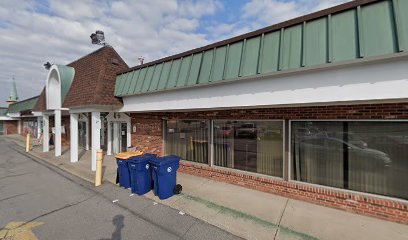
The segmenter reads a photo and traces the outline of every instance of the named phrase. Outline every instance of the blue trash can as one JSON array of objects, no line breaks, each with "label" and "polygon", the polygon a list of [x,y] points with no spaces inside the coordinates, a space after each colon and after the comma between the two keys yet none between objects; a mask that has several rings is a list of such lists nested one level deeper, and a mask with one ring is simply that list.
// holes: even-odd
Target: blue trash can
[{"label": "blue trash can", "polygon": [[161,200],[166,199],[174,195],[173,191],[176,184],[176,174],[179,167],[180,157],[172,155],[158,158],[151,159],[150,162],[152,166],[152,173],[154,185],[153,190],[154,188],[154,194],[160,198]]},{"label": "blue trash can", "polygon": [[130,173],[130,181],[131,189],[132,193],[135,193],[139,195],[142,195],[148,192],[152,189],[152,179],[151,174],[150,165],[149,161],[154,158],[156,158],[156,154],[144,154],[144,155],[132,157],[128,159],[128,166]]},{"label": "blue trash can", "polygon": [[119,186],[126,188],[130,188],[130,174],[127,162],[127,160],[118,159],[117,157],[118,172],[119,178]]}]

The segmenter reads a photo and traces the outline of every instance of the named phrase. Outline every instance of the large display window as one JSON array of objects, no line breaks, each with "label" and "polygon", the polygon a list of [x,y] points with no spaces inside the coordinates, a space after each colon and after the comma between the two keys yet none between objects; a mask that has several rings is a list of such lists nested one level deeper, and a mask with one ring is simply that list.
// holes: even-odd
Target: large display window
[{"label": "large display window", "polygon": [[292,121],[291,126],[291,176],[293,180],[358,191],[408,199],[408,143],[408,122],[372,121]]},{"label": "large display window", "polygon": [[200,163],[208,164],[208,148],[209,144],[208,127],[208,121],[202,120],[166,120],[165,145],[165,149],[166,155],[175,155],[179,156],[184,160]]},{"label": "large display window", "polygon": [[247,121],[215,120],[213,126],[213,138],[214,165],[224,167],[236,169],[278,177],[282,177],[283,173],[283,121],[255,121],[251,120]]}]

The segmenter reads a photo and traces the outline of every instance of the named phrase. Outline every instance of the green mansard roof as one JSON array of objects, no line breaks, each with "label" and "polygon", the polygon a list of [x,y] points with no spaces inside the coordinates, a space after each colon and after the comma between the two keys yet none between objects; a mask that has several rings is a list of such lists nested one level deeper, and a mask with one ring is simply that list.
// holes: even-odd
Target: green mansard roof
[{"label": "green mansard roof", "polygon": [[10,104],[8,109],[8,113],[19,113],[33,110],[33,109],[37,102],[39,98],[39,96],[35,96],[37,97],[34,97]]},{"label": "green mansard roof", "polygon": [[325,65],[407,51],[408,43],[408,0],[356,0],[252,32],[206,46],[134,67],[117,75],[115,90],[115,95],[119,97],[205,85],[255,77],[259,75],[266,75],[320,65]]}]

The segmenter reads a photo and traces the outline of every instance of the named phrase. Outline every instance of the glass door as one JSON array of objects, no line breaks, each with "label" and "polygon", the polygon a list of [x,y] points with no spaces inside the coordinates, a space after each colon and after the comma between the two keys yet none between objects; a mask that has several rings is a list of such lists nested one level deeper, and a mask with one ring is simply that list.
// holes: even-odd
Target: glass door
[{"label": "glass door", "polygon": [[85,150],[86,146],[86,122],[78,122],[78,141],[79,147],[84,148]]},{"label": "glass door", "polygon": [[127,149],[127,123],[125,122],[109,122],[110,126],[112,139],[112,153],[115,154],[126,151]]},{"label": "glass door", "polygon": [[119,143],[121,151],[124,152],[127,150],[127,123],[122,122],[117,124],[120,124],[120,145]]}]

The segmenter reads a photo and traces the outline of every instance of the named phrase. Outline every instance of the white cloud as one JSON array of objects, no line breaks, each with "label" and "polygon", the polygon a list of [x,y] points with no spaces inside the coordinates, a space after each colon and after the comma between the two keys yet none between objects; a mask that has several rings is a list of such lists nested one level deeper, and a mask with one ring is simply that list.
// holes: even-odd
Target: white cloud
[{"label": "white cloud", "polygon": [[0,80],[0,107],[8,96],[11,85],[12,74],[16,77],[20,99],[25,98],[39,94],[45,82],[46,72],[41,65],[47,61],[60,64],[67,64],[98,48],[98,46],[91,45],[89,35],[96,30],[104,30],[107,42],[114,47],[130,66],[136,65],[138,56],[143,55],[147,61],[208,44],[207,37],[196,30],[200,27],[200,18],[214,14],[222,8],[222,4],[217,0],[192,1],[180,0],[141,0],[137,1],[131,0],[116,1],[98,0],[53,0],[48,2],[31,0],[23,0],[16,4],[14,0],[0,0]]},{"label": "white cloud", "polygon": [[254,20],[253,24],[258,25],[269,25],[277,23],[297,17],[333,6],[346,2],[350,1],[352,0],[284,0],[251,0],[245,4],[242,10],[243,15],[243,19],[249,19]]}]

